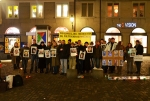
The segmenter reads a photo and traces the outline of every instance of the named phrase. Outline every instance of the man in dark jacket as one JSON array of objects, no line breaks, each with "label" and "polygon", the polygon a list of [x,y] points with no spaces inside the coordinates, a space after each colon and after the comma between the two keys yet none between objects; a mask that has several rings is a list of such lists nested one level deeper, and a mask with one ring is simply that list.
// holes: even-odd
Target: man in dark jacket
[{"label": "man in dark jacket", "polygon": [[58,48],[58,52],[61,64],[62,68],[61,75],[66,75],[67,71],[67,61],[69,57],[69,49],[67,45],[65,44],[65,40],[62,40],[61,44]]},{"label": "man in dark jacket", "polygon": [[[136,40],[136,44],[134,48],[136,48],[136,55],[143,55],[143,46],[141,45],[139,40]],[[139,75],[140,75],[141,65],[141,61],[135,61],[135,62],[137,69],[136,73]]]},{"label": "man in dark jacket", "polygon": [[[30,46],[31,60],[31,66],[30,73],[32,73],[34,65],[34,61],[35,63],[35,73],[37,73],[38,65],[38,56],[37,51],[38,45],[36,44],[36,40],[33,40],[33,44]],[[36,52],[33,52],[33,48],[34,50]]]}]

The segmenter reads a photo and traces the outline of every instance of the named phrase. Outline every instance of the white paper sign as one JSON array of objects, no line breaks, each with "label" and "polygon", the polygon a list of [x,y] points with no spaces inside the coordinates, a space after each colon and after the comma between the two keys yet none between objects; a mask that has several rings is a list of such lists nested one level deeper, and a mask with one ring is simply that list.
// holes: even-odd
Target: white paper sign
[{"label": "white paper sign", "polygon": [[134,57],[134,61],[143,61],[143,55],[137,55],[135,56]]}]

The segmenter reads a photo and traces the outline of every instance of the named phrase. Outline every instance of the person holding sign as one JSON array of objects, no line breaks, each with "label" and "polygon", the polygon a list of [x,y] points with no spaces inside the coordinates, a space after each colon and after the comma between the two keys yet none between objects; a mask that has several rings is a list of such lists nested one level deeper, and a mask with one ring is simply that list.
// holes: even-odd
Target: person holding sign
[{"label": "person holding sign", "polygon": [[127,60],[127,74],[132,74],[133,73],[132,69],[133,71],[133,57],[130,57],[130,51],[128,51],[132,48],[133,48],[131,43],[128,43],[127,47],[125,49],[125,56]]},{"label": "person holding sign", "polygon": [[[141,45],[139,40],[136,40],[136,45],[133,47],[136,48],[136,55],[143,55],[143,46]],[[136,72],[139,76],[140,74],[141,66],[141,62],[143,61],[135,61],[136,66],[137,70]]]},{"label": "person holding sign", "polygon": [[26,73],[27,73],[26,69],[27,67],[29,56],[29,47],[27,47],[27,43],[24,43],[24,46],[21,50],[21,54],[20,52],[22,60],[22,66],[25,74]]},{"label": "person holding sign", "polygon": [[[121,41],[119,41],[116,47],[116,50],[120,51],[119,52],[119,56],[122,57],[123,57],[124,53],[124,49],[125,49],[123,45],[123,42]],[[120,63],[117,67],[117,74],[121,74],[123,63],[123,61],[120,61]],[[122,50],[122,51],[121,52],[121,50]]]},{"label": "person holding sign", "polygon": [[50,55],[49,52],[50,53],[51,46],[51,42],[49,42],[48,41],[47,46],[45,49],[46,51],[47,49],[49,53],[48,53],[44,55],[48,55],[48,56],[45,56],[46,60],[46,72],[44,73],[48,73],[50,70],[52,73],[51,61],[51,57],[49,55]]},{"label": "person holding sign", "polygon": [[[35,73],[37,73],[38,65],[38,58],[37,49],[38,45],[36,44],[36,40],[34,38],[33,43],[30,47],[31,60],[31,64],[30,73],[34,72],[33,71],[34,66],[35,68]],[[35,62],[35,66],[34,64]]]},{"label": "person holding sign", "polygon": [[77,50],[75,47],[74,43],[72,42],[70,47],[70,51],[69,64],[69,69],[75,69],[76,64],[76,60]]},{"label": "person holding sign", "polygon": [[[38,65],[40,69],[40,73],[44,73],[43,69],[46,68],[46,61],[45,63],[46,60],[44,56],[42,57],[39,57],[39,63],[38,61],[39,64]],[[38,47],[39,51],[38,54],[43,54],[44,55],[44,50],[46,47],[46,46],[43,41],[42,41]],[[43,50],[40,50],[41,49]]]},{"label": "person holding sign", "polygon": [[[16,43],[15,41],[14,46],[11,50],[10,52],[10,56],[11,56],[14,69],[19,69],[19,65],[21,57],[20,59],[20,51],[18,50],[19,48],[17,41]],[[18,55],[18,53],[19,53],[19,54]],[[16,54],[17,54],[17,55],[16,56]]]},{"label": "person holding sign", "polygon": [[[106,46],[105,51],[112,51],[116,49],[117,42],[116,44],[115,39],[116,38],[112,38],[111,37],[110,42],[108,42]],[[115,70],[115,66],[109,66],[109,69],[110,73],[113,73]],[[108,67],[105,66],[105,68],[108,68]]]}]

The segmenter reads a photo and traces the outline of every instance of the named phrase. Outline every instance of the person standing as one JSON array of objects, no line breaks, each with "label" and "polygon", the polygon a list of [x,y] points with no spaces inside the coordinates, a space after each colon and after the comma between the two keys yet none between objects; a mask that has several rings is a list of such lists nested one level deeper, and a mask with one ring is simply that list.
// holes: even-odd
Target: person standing
[{"label": "person standing", "polygon": [[100,68],[100,59],[102,59],[102,52],[101,48],[100,43],[99,41],[96,41],[96,44],[93,48],[93,57],[94,63],[94,67],[99,68]]},{"label": "person standing", "polygon": [[[143,55],[143,46],[141,45],[139,40],[136,40],[136,45],[133,47],[136,48],[136,55]],[[139,76],[140,74],[141,66],[141,62],[143,61],[135,61],[136,66],[137,70],[136,72]]]},{"label": "person standing", "polygon": [[[105,51],[112,51],[116,49],[117,42],[116,44],[115,39],[116,38],[112,38],[111,37],[110,42],[108,42],[106,46]],[[112,73],[115,71],[115,66],[109,66],[109,70],[111,74]]]},{"label": "person standing", "polygon": [[78,45],[76,46],[77,48],[77,55],[76,59],[77,63],[77,68],[78,74],[83,74],[83,62],[84,60],[79,59],[80,51],[84,52],[84,48],[81,43],[81,40],[78,40]]},{"label": "person standing", "polygon": [[[121,41],[119,41],[117,45],[115,50],[119,50],[117,51],[122,50],[123,50],[124,53],[124,49],[125,49],[123,45],[123,42]],[[121,74],[122,68],[122,66],[117,66],[117,74]]]},{"label": "person standing", "polygon": [[[34,72],[33,71],[33,68],[35,68],[35,73],[39,72],[37,71],[38,67],[38,56],[37,51],[38,45],[36,44],[36,40],[34,38],[33,43],[30,47],[31,60],[31,64],[30,73]],[[34,47],[37,48],[33,51],[35,51],[35,54],[32,53],[33,50],[31,50],[33,46]]]},{"label": "person standing", "polygon": [[[40,73],[44,73],[44,70],[42,69],[46,68],[46,64],[45,59],[46,61],[45,57],[39,57],[38,67],[40,68]],[[46,47],[46,46],[43,41],[42,41],[38,47],[38,51],[39,49],[43,49],[44,52],[44,50]],[[44,54],[45,53],[43,53],[43,54]]]},{"label": "person standing", "polygon": [[[19,56],[16,56],[14,55],[14,52],[15,51],[14,48],[19,48],[18,43],[16,42],[14,43],[14,47],[11,49],[11,51],[10,51],[10,55],[12,59],[13,67],[14,67],[14,69],[19,69],[19,64],[20,64],[21,57],[20,57],[20,51],[18,51],[19,52]],[[16,51],[17,51],[17,50]]]},{"label": "person standing", "polygon": [[65,44],[65,40],[62,40],[62,42],[60,46],[58,47],[58,51],[61,64],[62,69],[61,74],[62,75],[66,75],[67,71],[67,60],[69,57],[69,51],[70,53],[69,49],[71,49]]},{"label": "person standing", "polygon": [[[76,65],[76,57],[77,53],[76,55],[77,51],[77,50],[70,50],[69,65],[69,69],[75,69]],[[76,48],[73,42],[72,41],[70,48],[71,49],[71,48],[75,48],[76,49]],[[71,56],[71,53],[76,54],[75,56]]]},{"label": "person standing", "polygon": [[[51,61],[51,57],[47,58],[46,59],[46,73],[45,71],[46,74],[50,72],[52,72]],[[48,42],[47,45],[48,46],[44,49],[47,50],[50,52],[51,46],[51,42]]]},{"label": "person standing", "polygon": [[[22,60],[22,64],[24,72],[25,73],[27,73],[26,69],[27,67],[29,57],[29,53],[24,53],[25,50],[29,51],[30,49],[27,45],[27,43],[25,43],[23,48],[21,50],[21,54],[20,52]],[[23,57],[26,55],[27,55],[27,57]]]},{"label": "person standing", "polygon": [[133,57],[130,57],[129,49],[132,48],[133,48],[131,43],[128,43],[128,44],[125,50],[125,56],[127,60],[127,74],[132,74],[133,73],[132,69],[133,71]]},{"label": "person standing", "polygon": [[60,60],[59,59],[58,48],[57,44],[54,40],[52,43],[51,49],[56,49],[56,57],[51,57],[51,66],[53,70],[53,74],[57,74],[59,72]]}]

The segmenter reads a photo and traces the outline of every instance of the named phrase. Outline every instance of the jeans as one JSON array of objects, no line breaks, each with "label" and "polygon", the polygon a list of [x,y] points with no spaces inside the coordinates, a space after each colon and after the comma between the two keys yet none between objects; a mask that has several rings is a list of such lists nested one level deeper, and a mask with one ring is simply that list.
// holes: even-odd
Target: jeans
[{"label": "jeans", "polygon": [[[31,58],[31,67],[30,72],[34,71],[33,70],[33,67],[35,66],[35,72],[37,72],[38,64],[38,59],[37,55],[32,55]],[[34,64],[35,64],[35,65],[34,65]]]},{"label": "jeans", "polygon": [[79,74],[82,74],[83,72],[83,60],[78,59],[77,64],[77,69]]},{"label": "jeans", "polygon": [[22,64],[24,72],[26,72],[27,65],[28,63],[28,59],[27,58],[23,58],[22,60]]},{"label": "jeans", "polygon": [[100,68],[100,59],[98,58],[93,58],[94,60],[94,67],[99,68]]},{"label": "jeans", "polygon": [[128,60],[127,58],[127,72],[128,72],[132,73],[133,71],[132,72],[133,68],[133,59]]},{"label": "jeans", "polygon": [[60,59],[62,70],[61,72],[63,73],[67,73],[67,59]]},{"label": "jeans", "polygon": [[69,60],[69,69],[75,69],[76,63],[76,57],[71,57],[70,55]]},{"label": "jeans", "polygon": [[136,61],[135,63],[137,68],[137,73],[140,74],[141,66],[141,62],[140,61]]}]

